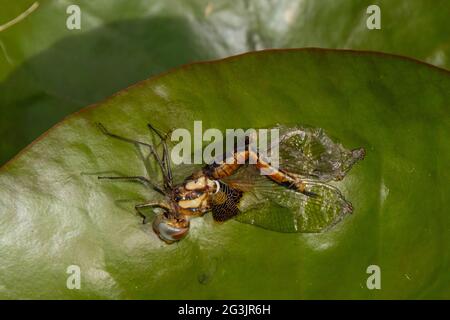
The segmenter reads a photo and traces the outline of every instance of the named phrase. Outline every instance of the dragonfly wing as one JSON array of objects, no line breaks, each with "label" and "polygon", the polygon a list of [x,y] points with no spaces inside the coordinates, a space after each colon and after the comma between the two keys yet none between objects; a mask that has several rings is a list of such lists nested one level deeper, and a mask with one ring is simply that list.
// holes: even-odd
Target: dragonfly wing
[{"label": "dragonfly wing", "polygon": [[243,193],[241,190],[232,187],[220,181],[220,190],[216,193],[212,195],[210,200],[213,219],[218,222],[222,222],[230,219],[240,214],[240,211],[238,205],[242,197]]},{"label": "dragonfly wing", "polygon": [[306,177],[311,177],[321,181],[342,180],[347,173],[355,163],[363,158],[365,153],[363,148],[351,150],[347,149],[340,144],[335,142],[320,128],[296,127],[291,127],[279,126],[280,137],[278,141],[280,163],[280,167],[290,172]]},{"label": "dragonfly wing", "polygon": [[321,232],[331,227],[341,220],[345,215],[352,212],[352,205],[346,201],[338,189],[330,185],[314,180],[305,179],[306,190],[317,195],[313,197],[302,194],[278,185],[258,173],[258,171],[248,167],[238,173],[235,178],[229,180],[228,184],[245,191],[237,207],[242,212],[235,217],[237,221],[254,225],[263,228],[275,231],[289,233],[314,233]]}]

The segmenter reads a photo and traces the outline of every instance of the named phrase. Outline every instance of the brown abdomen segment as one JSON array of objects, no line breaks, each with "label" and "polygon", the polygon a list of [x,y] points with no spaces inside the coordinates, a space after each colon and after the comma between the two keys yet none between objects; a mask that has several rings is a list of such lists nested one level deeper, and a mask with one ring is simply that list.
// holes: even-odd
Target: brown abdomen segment
[{"label": "brown abdomen segment", "polygon": [[[246,150],[244,151],[239,151],[234,153],[222,163],[220,164],[214,163],[203,168],[203,174],[204,174],[211,179],[219,180],[232,175],[235,171],[245,164],[252,163],[260,170],[264,170],[264,174],[270,179],[279,184],[299,192],[305,193],[304,186],[300,180],[292,176],[287,172],[283,170],[275,168],[258,156],[257,152]],[[226,163],[227,159],[231,161],[233,163]]]}]

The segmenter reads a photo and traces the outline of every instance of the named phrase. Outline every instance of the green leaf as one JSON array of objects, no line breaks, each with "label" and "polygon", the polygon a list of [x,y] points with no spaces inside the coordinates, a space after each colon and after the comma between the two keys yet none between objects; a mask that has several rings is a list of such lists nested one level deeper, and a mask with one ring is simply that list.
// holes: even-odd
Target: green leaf
[{"label": "green leaf", "polygon": [[[252,50],[268,48],[319,47],[375,50],[411,56],[444,67],[450,68],[449,45],[450,26],[448,19],[450,8],[446,0],[437,1],[415,0],[388,1],[334,0],[310,1],[296,0],[261,1],[192,0],[188,1],[172,0],[74,0],[69,2],[46,0],[26,0],[20,1],[0,0],[0,26],[20,15],[36,1],[40,6],[25,18],[0,33],[0,92],[0,163],[3,163],[63,117],[85,106],[99,101],[127,86],[173,67],[189,62],[223,57]],[[377,4],[381,7],[382,30],[366,29],[367,6]],[[66,29],[67,7],[73,4],[79,5],[81,10],[81,30]]]},{"label": "green leaf", "polygon": [[[212,63],[195,64],[143,82],[117,94],[105,101],[71,116],[49,131],[12,161],[0,169],[0,257],[0,297],[6,298],[450,298],[449,219],[447,202],[450,123],[449,119],[450,77],[447,71],[396,56],[359,52],[316,50],[261,51]],[[366,159],[355,165],[338,187],[354,205],[354,212],[327,232],[316,234],[279,233],[234,221],[216,225],[209,216],[193,220],[188,237],[173,245],[165,245],[134,213],[134,204],[158,197],[142,186],[131,183],[114,183],[97,180],[96,175],[108,173],[131,175],[145,174],[146,170],[134,146],[104,136],[95,126],[94,122],[103,122],[112,132],[145,141],[151,141],[145,123],[150,122],[164,130],[175,127],[193,130],[193,120],[203,120],[203,128],[256,128],[289,123],[320,128],[348,148],[365,147]],[[70,290],[66,288],[67,269],[71,264],[81,267],[81,290]],[[381,290],[367,290],[367,267],[376,264],[381,268]]]}]

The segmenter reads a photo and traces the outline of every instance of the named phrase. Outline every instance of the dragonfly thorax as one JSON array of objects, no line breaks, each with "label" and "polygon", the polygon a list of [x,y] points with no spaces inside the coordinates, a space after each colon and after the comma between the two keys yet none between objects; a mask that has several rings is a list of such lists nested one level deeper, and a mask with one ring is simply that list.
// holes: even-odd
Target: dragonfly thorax
[{"label": "dragonfly thorax", "polygon": [[216,180],[212,180],[203,175],[193,178],[189,178],[173,190],[173,198],[177,204],[179,210],[182,214],[191,215],[201,215],[210,210],[209,199],[211,194],[215,193],[219,190],[220,186]]}]

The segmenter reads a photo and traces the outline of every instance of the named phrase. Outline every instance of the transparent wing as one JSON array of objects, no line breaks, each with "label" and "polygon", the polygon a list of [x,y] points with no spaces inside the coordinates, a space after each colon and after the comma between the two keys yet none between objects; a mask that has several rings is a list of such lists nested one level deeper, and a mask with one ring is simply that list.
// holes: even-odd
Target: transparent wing
[{"label": "transparent wing", "polygon": [[334,142],[322,129],[318,128],[278,126],[279,132],[279,151],[280,167],[288,171],[302,176],[314,178],[321,181],[341,180],[356,162],[364,158],[365,152],[363,148],[351,150],[345,148],[339,143]]},{"label": "transparent wing", "polygon": [[341,220],[345,215],[352,212],[352,205],[346,201],[338,189],[330,185],[314,180],[305,180],[307,190],[318,195],[313,198],[278,185],[265,177],[260,175],[258,171],[250,167],[246,167],[241,170],[233,177],[225,179],[227,183],[245,192],[238,206],[241,212],[235,219],[240,222],[254,225],[263,228],[275,231],[289,233],[312,233],[321,232],[331,227]]}]

